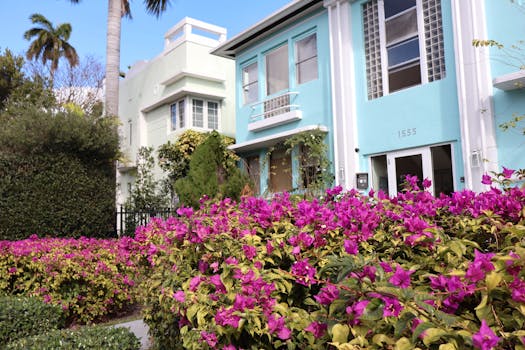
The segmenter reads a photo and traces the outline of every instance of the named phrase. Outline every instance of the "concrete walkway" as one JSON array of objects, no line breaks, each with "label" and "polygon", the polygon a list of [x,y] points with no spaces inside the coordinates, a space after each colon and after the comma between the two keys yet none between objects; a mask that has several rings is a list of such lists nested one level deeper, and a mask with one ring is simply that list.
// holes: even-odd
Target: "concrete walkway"
[{"label": "concrete walkway", "polygon": [[124,327],[129,329],[140,339],[141,343],[141,350],[147,350],[150,348],[151,344],[148,334],[149,328],[142,320],[137,320],[115,325],[114,327]]}]

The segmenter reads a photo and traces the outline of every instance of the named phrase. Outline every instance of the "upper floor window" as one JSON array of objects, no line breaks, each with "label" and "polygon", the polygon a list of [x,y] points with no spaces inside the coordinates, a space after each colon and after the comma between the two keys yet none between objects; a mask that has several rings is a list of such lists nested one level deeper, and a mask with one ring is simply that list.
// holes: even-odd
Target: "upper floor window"
[{"label": "upper floor window", "polygon": [[242,69],[242,78],[243,98],[244,104],[252,103],[257,101],[258,97],[258,66],[257,62],[250,64]]},{"label": "upper floor window", "polygon": [[363,19],[364,29],[368,98],[373,99],[402,89],[440,79],[445,78],[444,50],[441,11],[441,0],[371,0],[363,5]]},{"label": "upper floor window", "polygon": [[288,44],[284,44],[270,52],[266,56],[266,78],[267,96],[283,90],[288,89],[289,85],[289,77]]},{"label": "upper floor window", "polygon": [[297,84],[301,84],[318,78],[318,69],[317,46],[317,37],[315,33],[297,41],[295,45],[296,49],[296,78]]},{"label": "upper floor window", "polygon": [[178,129],[184,128],[185,126],[185,116],[184,112],[185,108],[185,101],[181,100],[170,105],[171,128],[172,131]]},{"label": "upper floor window", "polygon": [[219,102],[215,101],[211,101],[200,99],[194,98],[191,100],[192,108],[192,126],[194,127],[210,129],[215,129],[215,130],[219,128]]}]

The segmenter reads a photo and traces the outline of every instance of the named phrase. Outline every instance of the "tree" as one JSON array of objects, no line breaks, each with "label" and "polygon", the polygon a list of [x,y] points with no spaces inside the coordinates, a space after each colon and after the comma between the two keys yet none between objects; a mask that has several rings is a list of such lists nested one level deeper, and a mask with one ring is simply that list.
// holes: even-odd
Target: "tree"
[{"label": "tree", "polygon": [[24,65],[25,61],[22,56],[14,55],[10,50],[6,49],[0,56],[0,113],[4,119],[16,114],[15,109],[23,109],[28,105],[45,108],[52,108],[55,103],[54,96],[49,83],[46,79],[40,76],[28,76],[24,71]]},{"label": "tree", "polygon": [[[118,115],[119,78],[120,76],[120,48],[121,26],[121,18],[124,16],[131,18],[130,4],[129,0],[108,0],[107,44],[106,47],[106,70],[105,115]],[[143,0],[148,12],[157,16],[164,12],[171,0]],[[73,3],[78,3],[82,0],[68,0]]]},{"label": "tree", "polygon": [[31,43],[26,55],[27,59],[32,60],[36,60],[41,59],[45,65],[49,60],[51,62],[50,69],[50,73],[51,81],[53,81],[54,73],[58,69],[59,60],[64,56],[72,67],[77,65],[79,60],[75,48],[68,43],[71,34],[72,28],[69,23],[64,23],[55,28],[51,22],[47,18],[40,14],[34,14],[29,17],[33,24],[39,25],[30,29],[24,33],[24,39],[29,40],[35,38]]},{"label": "tree", "polygon": [[212,131],[204,142],[197,147],[191,158],[189,171],[187,176],[175,182],[175,190],[182,204],[196,208],[200,205],[199,201],[205,195],[211,198],[222,198],[226,197],[238,199],[244,186],[250,181],[230,160],[232,159],[229,155],[230,151],[227,149],[218,132]]}]

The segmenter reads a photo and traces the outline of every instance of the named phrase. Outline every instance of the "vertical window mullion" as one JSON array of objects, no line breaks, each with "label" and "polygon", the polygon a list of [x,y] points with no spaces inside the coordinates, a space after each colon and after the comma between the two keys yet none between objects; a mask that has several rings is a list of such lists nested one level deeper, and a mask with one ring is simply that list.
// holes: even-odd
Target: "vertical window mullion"
[{"label": "vertical window mullion", "polygon": [[427,63],[425,37],[425,26],[424,21],[422,0],[416,0],[417,15],[418,31],[419,44],[421,75],[421,83],[424,84],[428,83],[428,74]]},{"label": "vertical window mullion", "polygon": [[388,63],[388,55],[386,46],[385,15],[384,4],[384,0],[378,0],[378,5],[379,27],[380,44],[381,50],[381,71],[382,77],[383,95],[389,95],[389,86]]}]

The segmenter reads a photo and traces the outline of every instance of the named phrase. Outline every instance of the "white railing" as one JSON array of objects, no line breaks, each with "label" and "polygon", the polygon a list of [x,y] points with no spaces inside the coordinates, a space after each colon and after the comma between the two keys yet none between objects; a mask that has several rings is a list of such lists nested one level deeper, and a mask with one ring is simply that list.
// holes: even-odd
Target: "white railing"
[{"label": "white railing", "polygon": [[256,103],[251,106],[253,113],[257,110],[260,105],[262,105],[262,113],[255,114],[250,116],[250,122],[254,122],[259,120],[266,119],[280,115],[295,110],[299,109],[300,106],[296,104],[292,104],[291,101],[294,100],[299,93],[297,92],[288,92]]}]

